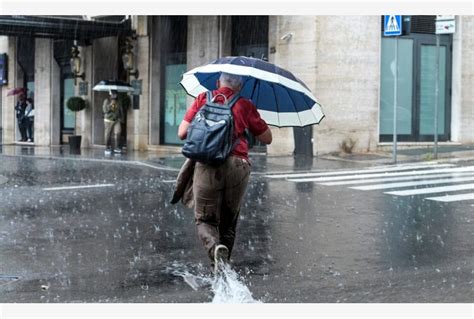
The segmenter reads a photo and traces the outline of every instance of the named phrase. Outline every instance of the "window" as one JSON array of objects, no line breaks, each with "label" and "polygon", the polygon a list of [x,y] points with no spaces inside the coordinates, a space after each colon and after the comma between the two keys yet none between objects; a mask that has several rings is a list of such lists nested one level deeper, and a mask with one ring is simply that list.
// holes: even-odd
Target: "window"
[{"label": "window", "polygon": [[75,128],[75,113],[68,109],[67,106],[67,102],[69,98],[74,96],[74,79],[70,78],[67,78],[63,80],[63,90],[64,90],[62,103],[63,115],[63,119],[62,121],[63,125],[62,130],[74,130]]}]

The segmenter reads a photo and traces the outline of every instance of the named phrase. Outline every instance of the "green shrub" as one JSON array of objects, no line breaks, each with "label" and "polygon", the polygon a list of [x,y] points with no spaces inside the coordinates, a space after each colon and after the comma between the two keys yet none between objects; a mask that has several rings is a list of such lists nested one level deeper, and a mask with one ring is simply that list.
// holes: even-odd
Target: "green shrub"
[{"label": "green shrub", "polygon": [[75,96],[69,98],[66,105],[68,109],[74,112],[77,112],[82,110],[86,108],[86,102],[83,98]]}]

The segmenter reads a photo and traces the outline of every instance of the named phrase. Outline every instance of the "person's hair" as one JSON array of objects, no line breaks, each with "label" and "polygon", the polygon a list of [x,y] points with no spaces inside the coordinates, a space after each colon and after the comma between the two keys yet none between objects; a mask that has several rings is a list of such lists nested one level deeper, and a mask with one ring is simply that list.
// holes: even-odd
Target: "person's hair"
[{"label": "person's hair", "polygon": [[224,86],[229,87],[233,89],[239,89],[242,84],[242,80],[241,76],[227,73],[222,72],[219,78],[219,79],[221,86]]}]

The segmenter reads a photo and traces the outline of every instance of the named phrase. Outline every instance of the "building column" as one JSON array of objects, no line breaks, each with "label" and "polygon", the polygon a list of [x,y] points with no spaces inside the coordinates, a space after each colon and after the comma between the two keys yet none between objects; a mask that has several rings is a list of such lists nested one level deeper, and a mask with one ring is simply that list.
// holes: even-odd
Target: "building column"
[{"label": "building column", "polygon": [[[460,16],[456,26],[462,39],[460,46],[461,54],[456,54],[456,45],[453,50],[454,54],[454,58],[460,58],[457,62],[454,59],[453,63],[457,63],[453,67],[453,80],[457,72],[456,78],[458,78],[460,83],[453,85],[453,100],[455,97],[460,105],[457,118],[456,118],[452,128],[457,131],[458,142],[467,144],[474,143],[474,131],[473,127],[474,119],[474,95],[473,91],[474,83],[474,35],[472,31],[474,26],[474,16]],[[461,64],[460,71],[458,64]]]},{"label": "building column", "polygon": [[[93,70],[92,63],[92,46],[80,46],[79,49],[83,67],[84,68],[80,71],[85,73],[85,77],[84,82],[87,83],[87,94],[81,96],[86,102],[86,108],[83,110],[75,113],[76,117],[75,135],[82,135],[81,144],[81,148],[88,148],[92,146],[92,86],[93,88],[92,77]],[[79,96],[79,83],[83,80],[77,79],[77,84],[75,88],[75,96]]]},{"label": "building column", "polygon": [[[217,59],[220,55],[222,48],[227,48],[226,42],[220,43],[226,39],[222,35],[222,30],[221,25],[223,21],[222,17],[216,16],[188,16],[187,59],[187,69],[190,70],[194,68],[208,63],[213,60]],[[195,98],[188,96],[187,101],[187,105],[190,106]]]},{"label": "building column", "polygon": [[14,106],[16,102],[16,96],[7,96],[9,90],[17,86],[17,70],[18,66],[17,61],[17,37],[10,37],[4,36],[0,38],[0,52],[6,52],[8,57],[8,82],[6,86],[2,86],[2,142],[4,144],[13,144],[16,140],[16,136],[17,124]]},{"label": "building column", "polygon": [[[283,68],[288,70],[303,81],[314,92],[315,81],[316,55],[316,18],[313,16],[269,16],[269,49],[270,47],[269,61]],[[291,155],[295,148],[293,128],[278,128],[272,127],[273,143],[267,146],[267,151],[269,155]],[[281,38],[289,33],[293,36],[285,39]]]},{"label": "building column", "polygon": [[151,21],[151,17],[145,16],[134,16],[134,28],[137,34],[138,39],[134,43],[134,52],[137,63],[135,67],[139,72],[139,76],[138,80],[141,80],[141,94],[138,96],[139,100],[139,109],[133,109],[133,101],[127,115],[127,145],[130,149],[142,151],[148,149],[149,131],[149,120],[150,98],[150,48],[150,36],[149,29]]},{"label": "building column", "polygon": [[54,59],[53,40],[49,39],[35,39],[35,122],[34,133],[36,145],[44,146],[59,145],[60,141],[60,68]]},{"label": "building column", "polygon": [[191,69],[201,65],[206,64],[219,57],[219,22],[220,20],[218,16],[188,16],[188,32],[187,45],[188,49],[187,54],[187,63],[188,69]]},{"label": "building column", "polygon": [[326,117],[322,120],[321,124],[315,126],[315,148],[319,154],[341,151],[342,142],[351,139],[355,141],[354,152],[364,152],[376,150],[379,139],[378,128],[380,108],[380,65],[381,53],[380,16],[316,16],[315,39],[312,53],[316,60],[316,64],[308,67],[308,71],[314,74],[313,82],[307,84],[321,104]]}]

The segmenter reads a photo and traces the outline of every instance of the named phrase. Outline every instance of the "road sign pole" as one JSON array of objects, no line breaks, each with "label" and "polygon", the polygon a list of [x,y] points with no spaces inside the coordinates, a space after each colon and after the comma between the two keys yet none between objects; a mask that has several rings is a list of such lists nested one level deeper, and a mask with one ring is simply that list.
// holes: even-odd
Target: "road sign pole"
[{"label": "road sign pole", "polygon": [[397,162],[397,111],[398,79],[398,35],[395,39],[395,56],[394,61],[395,65],[394,76],[394,95],[393,116],[393,163],[396,164]]},{"label": "road sign pole", "polygon": [[394,77],[394,88],[393,121],[393,163],[396,164],[397,162],[397,108],[398,100],[397,102],[398,90],[398,48],[399,42],[398,38],[402,33],[402,15],[384,15],[384,36],[395,36],[395,53],[394,64],[395,64],[393,73]]},{"label": "road sign pole", "polygon": [[437,159],[438,157],[438,122],[439,102],[439,88],[440,56],[439,52],[440,44],[440,38],[439,34],[436,34],[436,56],[435,79],[435,92],[434,115],[434,158]]}]

